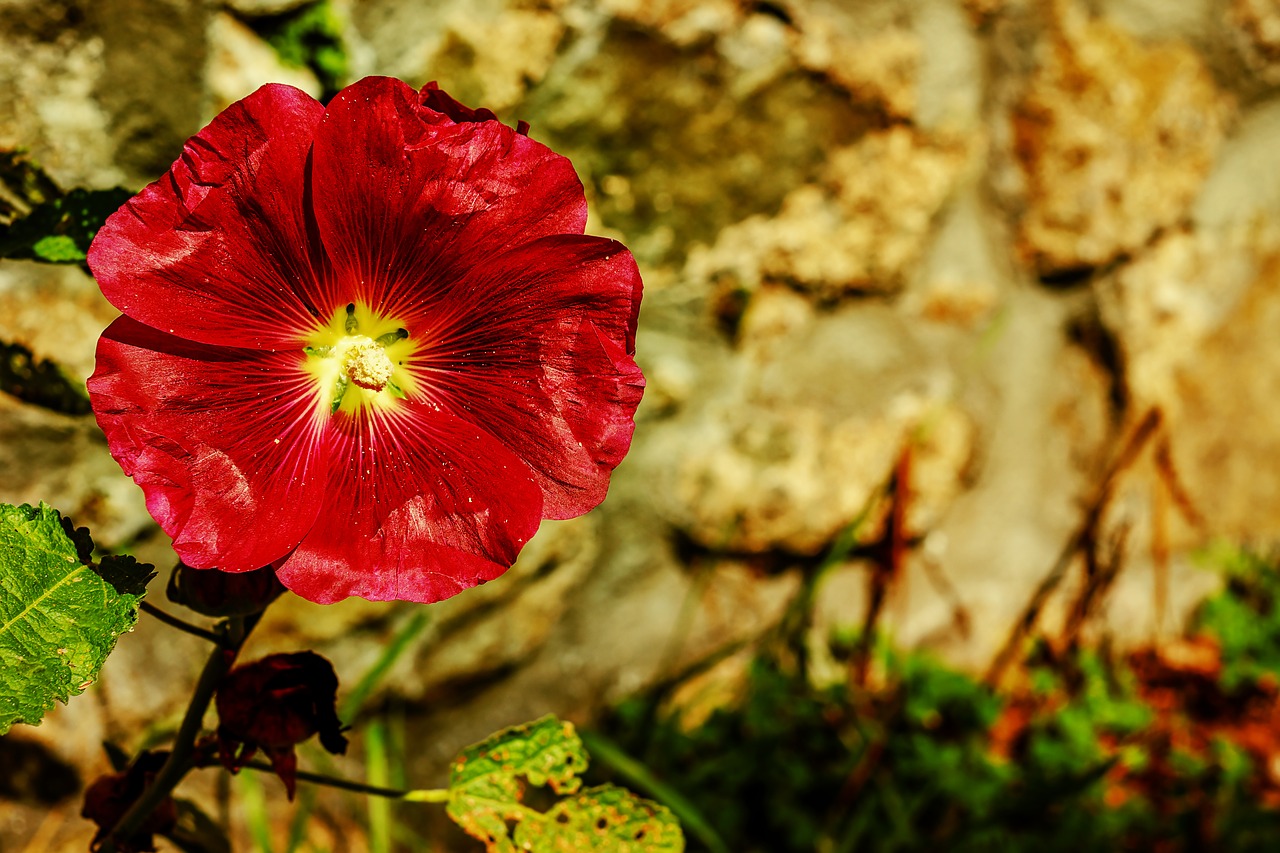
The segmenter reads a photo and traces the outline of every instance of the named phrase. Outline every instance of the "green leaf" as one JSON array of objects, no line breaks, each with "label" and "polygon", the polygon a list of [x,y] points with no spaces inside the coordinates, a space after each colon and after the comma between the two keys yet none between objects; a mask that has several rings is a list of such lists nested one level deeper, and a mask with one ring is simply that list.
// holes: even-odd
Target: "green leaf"
[{"label": "green leaf", "polygon": [[[549,716],[528,724],[507,729],[465,750],[452,764],[447,811],[450,817],[472,836],[484,841],[489,853],[595,851],[614,853],[677,853],[684,850],[684,837],[677,821],[664,806],[637,797],[623,789],[608,785],[582,790],[580,774],[587,768],[588,756],[572,725]],[[543,813],[521,802],[527,785],[546,787],[566,797]]]},{"label": "green leaf", "polygon": [[52,263],[74,263],[86,259],[86,254],[77,247],[74,239],[66,235],[47,235],[35,242],[31,248],[32,252],[36,258]]},{"label": "green leaf", "polygon": [[17,722],[36,724],[55,703],[80,693],[92,682],[119,635],[132,629],[136,622],[138,604],[154,571],[130,557],[107,557],[98,566],[87,560],[92,544],[85,529],[73,530],[55,510],[43,504],[37,507],[0,504],[0,735]]}]

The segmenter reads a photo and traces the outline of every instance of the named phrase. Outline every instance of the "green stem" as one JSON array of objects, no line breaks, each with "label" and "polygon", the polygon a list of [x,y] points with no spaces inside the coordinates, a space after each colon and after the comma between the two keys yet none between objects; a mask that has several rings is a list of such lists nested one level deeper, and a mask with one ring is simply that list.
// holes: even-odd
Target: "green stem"
[{"label": "green stem", "polygon": [[216,634],[212,632],[191,624],[162,610],[149,602],[143,601],[140,605],[141,610],[153,616],[165,624],[192,635],[220,645],[224,641]]},{"label": "green stem", "polygon": [[218,645],[207,660],[172,746],[170,756],[151,783],[120,819],[99,849],[99,853],[115,853],[118,839],[126,839],[135,834],[147,818],[193,767],[195,742],[200,733],[204,716],[222,679],[231,668],[242,645],[262,614],[256,614],[246,618],[233,618],[219,626],[224,631],[218,639]]},{"label": "green stem", "polygon": [[[443,803],[449,800],[449,789],[426,789],[406,790],[392,789],[306,771],[298,770],[295,775],[297,779],[319,785],[392,799],[398,799],[408,802],[420,802]],[[243,763],[244,767],[266,772],[274,772],[274,768],[269,763],[255,759]]]}]

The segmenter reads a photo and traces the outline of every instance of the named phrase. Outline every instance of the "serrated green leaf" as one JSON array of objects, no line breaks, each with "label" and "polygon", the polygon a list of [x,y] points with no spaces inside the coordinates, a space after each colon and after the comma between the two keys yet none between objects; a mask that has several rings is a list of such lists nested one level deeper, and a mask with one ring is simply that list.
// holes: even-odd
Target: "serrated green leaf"
[{"label": "serrated green leaf", "polygon": [[[636,797],[624,789],[608,786],[582,790],[579,774],[587,768],[588,756],[572,725],[549,716],[525,725],[506,729],[463,751],[451,768],[447,813],[471,836],[482,840],[490,853],[596,851],[603,853],[677,853],[685,848],[679,823],[664,806]],[[556,793],[568,796],[543,813],[522,803],[526,785],[549,786]]]},{"label": "serrated green leaf", "polygon": [[0,734],[7,732],[14,722],[37,723],[55,703],[80,693],[92,682],[119,635],[133,629],[147,580],[154,575],[151,568],[126,557],[106,558],[99,567],[81,558],[88,541],[86,532],[74,531],[74,540],[57,511],[43,504],[37,507],[0,504]]}]

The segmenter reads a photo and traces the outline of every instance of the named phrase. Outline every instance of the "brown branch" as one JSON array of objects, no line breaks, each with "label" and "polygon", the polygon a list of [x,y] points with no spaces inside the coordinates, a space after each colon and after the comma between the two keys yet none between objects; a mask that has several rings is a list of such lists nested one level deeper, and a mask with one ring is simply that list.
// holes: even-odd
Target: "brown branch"
[{"label": "brown branch", "polygon": [[1047,601],[1062,582],[1075,556],[1096,539],[1097,529],[1103,513],[1110,500],[1118,476],[1132,465],[1140,453],[1156,432],[1162,421],[1162,412],[1153,406],[1133,429],[1120,450],[1105,471],[1087,507],[1084,517],[1062,548],[1049,572],[1037,587],[984,676],[984,682],[993,688],[998,685],[1008,667],[1020,654],[1023,642],[1033,629]]}]

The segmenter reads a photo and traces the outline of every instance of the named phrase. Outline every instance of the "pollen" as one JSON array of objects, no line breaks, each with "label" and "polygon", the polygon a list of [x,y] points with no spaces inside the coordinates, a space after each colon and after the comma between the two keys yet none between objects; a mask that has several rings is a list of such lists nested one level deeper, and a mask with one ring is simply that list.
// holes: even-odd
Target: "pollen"
[{"label": "pollen", "polygon": [[342,355],[344,371],[350,380],[359,387],[374,391],[381,391],[391,379],[395,370],[395,366],[382,345],[364,335],[350,336],[343,342],[346,346]]},{"label": "pollen", "polygon": [[401,320],[378,314],[362,303],[352,302],[334,312],[327,323],[314,329],[303,341],[303,369],[315,383],[317,422],[342,412],[347,416],[359,416],[368,406],[388,412],[398,407],[418,386],[410,365],[421,341],[413,340]]}]

